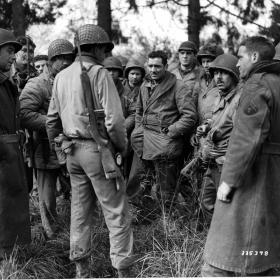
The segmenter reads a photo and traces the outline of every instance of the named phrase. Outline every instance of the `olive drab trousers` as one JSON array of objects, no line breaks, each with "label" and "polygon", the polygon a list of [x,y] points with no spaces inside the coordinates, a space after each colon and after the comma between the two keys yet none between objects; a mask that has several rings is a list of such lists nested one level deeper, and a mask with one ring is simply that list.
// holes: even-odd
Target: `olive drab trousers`
[{"label": "olive drab trousers", "polygon": [[72,189],[71,212],[70,243],[70,260],[77,261],[89,256],[91,252],[90,238],[92,225],[96,221],[94,218],[97,208],[96,201],[99,201],[103,212],[106,224],[109,230],[110,248],[110,255],[112,264],[116,269],[120,269],[128,267],[132,264],[133,255],[133,235],[131,227],[131,220],[128,209],[128,203],[125,191],[125,185],[121,183],[119,191],[116,186],[116,180],[107,180],[104,174],[97,145],[93,140],[75,140],[75,144],[72,153],[67,155],[67,166],[70,176]]}]

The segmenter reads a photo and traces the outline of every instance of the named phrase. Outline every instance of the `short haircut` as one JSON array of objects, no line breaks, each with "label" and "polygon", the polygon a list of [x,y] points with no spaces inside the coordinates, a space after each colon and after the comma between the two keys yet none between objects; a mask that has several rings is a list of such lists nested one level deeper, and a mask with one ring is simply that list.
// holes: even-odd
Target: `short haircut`
[{"label": "short haircut", "polygon": [[149,53],[148,58],[161,58],[162,60],[162,62],[164,66],[167,65],[167,54],[163,51],[160,50],[156,51],[151,51],[153,52]]},{"label": "short haircut", "polygon": [[252,53],[253,52],[258,52],[260,57],[260,60],[272,60],[275,54],[275,48],[272,42],[268,39],[264,37],[260,36],[253,36],[246,39],[241,42],[240,46],[245,46],[248,51],[248,52]]},{"label": "short haircut", "polygon": [[18,37],[17,37],[16,41],[20,43],[22,46],[27,45],[27,40],[28,42],[35,50],[36,46],[32,39],[30,38],[32,37],[26,36],[20,36]]},{"label": "short haircut", "polygon": [[46,55],[36,55],[34,58],[34,62],[35,62],[39,61],[44,60],[48,61],[48,56]]}]

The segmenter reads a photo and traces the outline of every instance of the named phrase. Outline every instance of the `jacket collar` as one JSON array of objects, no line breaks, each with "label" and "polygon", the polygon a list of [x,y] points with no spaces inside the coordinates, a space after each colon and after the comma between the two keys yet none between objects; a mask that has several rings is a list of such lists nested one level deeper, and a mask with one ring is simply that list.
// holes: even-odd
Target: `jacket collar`
[{"label": "jacket collar", "polygon": [[269,73],[273,73],[280,74],[280,61],[274,60],[263,60],[265,61],[260,61],[255,64],[251,70],[248,75],[248,78],[254,74],[257,73],[265,73],[263,72]]},{"label": "jacket collar", "polygon": [[[165,92],[169,90],[175,84],[177,79],[176,76],[168,71],[166,71],[165,74],[162,79],[158,84],[157,87],[158,88],[160,89],[160,92]],[[154,87],[153,83],[149,74],[145,77],[143,85],[148,88],[150,88]]]},{"label": "jacket collar", "polygon": [[234,97],[237,92],[236,87],[230,91],[225,97],[221,96],[220,99],[220,100],[216,107],[214,108],[213,113],[215,113],[220,110],[225,108],[226,104],[230,102],[233,97]]},{"label": "jacket collar", "polygon": [[[146,111],[156,100],[167,92],[175,85],[177,80],[176,76],[168,71],[166,71],[165,75],[161,81],[156,87],[152,95],[148,100],[147,106],[145,110]],[[149,76],[147,76],[144,81],[143,86],[147,88],[152,88],[151,79],[150,81]]]}]

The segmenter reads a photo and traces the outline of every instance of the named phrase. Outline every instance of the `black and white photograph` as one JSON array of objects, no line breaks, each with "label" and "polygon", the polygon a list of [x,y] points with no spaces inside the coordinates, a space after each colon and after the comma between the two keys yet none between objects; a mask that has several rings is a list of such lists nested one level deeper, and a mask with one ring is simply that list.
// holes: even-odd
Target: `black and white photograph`
[{"label": "black and white photograph", "polygon": [[0,278],[6,279],[185,278],[206,277],[280,277],[280,0],[0,0]]}]

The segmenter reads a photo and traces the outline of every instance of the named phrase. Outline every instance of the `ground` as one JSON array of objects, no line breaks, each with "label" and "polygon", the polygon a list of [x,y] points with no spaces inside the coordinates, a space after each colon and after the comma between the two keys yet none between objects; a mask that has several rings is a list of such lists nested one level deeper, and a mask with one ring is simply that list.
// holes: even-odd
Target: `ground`
[{"label": "ground", "polygon": [[[161,215],[154,217],[155,220],[150,224],[133,225],[135,252],[139,258],[135,265],[134,269],[137,277],[194,277],[199,276],[202,262],[202,256],[206,233],[205,227],[199,232],[191,229],[190,217],[182,211],[167,219]],[[60,231],[57,237],[53,240],[46,240],[42,230],[38,205],[38,197],[33,195],[30,199],[30,207],[32,230],[32,244],[28,247],[16,247],[10,257],[2,262],[0,266],[0,276],[3,279],[35,279],[74,278],[75,272],[75,265],[69,261],[69,233],[70,211],[70,202],[59,197],[57,199],[59,219]],[[111,266],[109,255],[109,245],[108,232],[101,211],[99,211],[99,216],[92,232],[91,277],[95,278],[106,277],[106,278],[117,277],[116,271]],[[135,216],[136,210],[132,205],[132,215]]]}]

